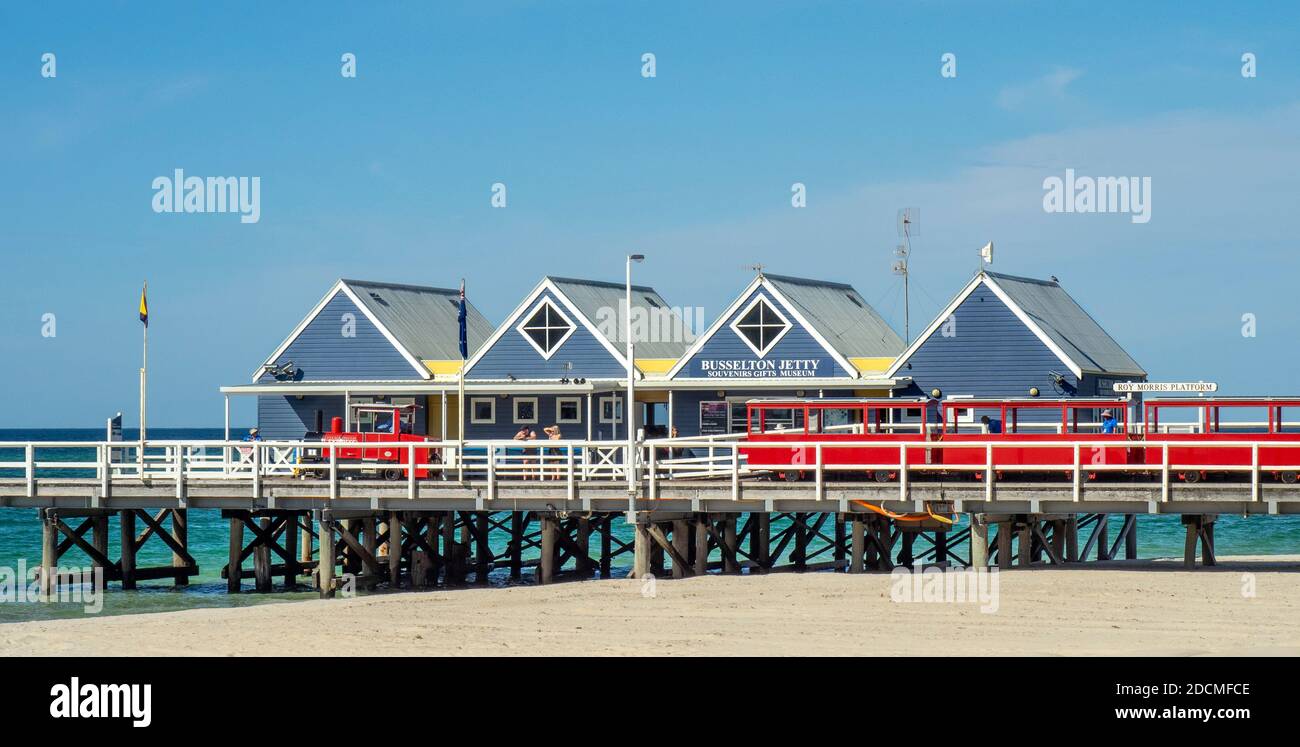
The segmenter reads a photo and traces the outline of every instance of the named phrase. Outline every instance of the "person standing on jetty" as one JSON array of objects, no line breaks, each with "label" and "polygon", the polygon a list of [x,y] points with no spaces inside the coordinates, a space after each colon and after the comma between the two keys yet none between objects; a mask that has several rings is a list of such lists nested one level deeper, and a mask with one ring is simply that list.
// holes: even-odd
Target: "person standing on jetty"
[{"label": "person standing on jetty", "polygon": [[[546,436],[548,440],[555,441],[563,440],[563,436],[558,424],[553,424],[544,428],[543,432]],[[548,448],[544,450],[547,457],[557,457],[561,455],[562,451],[560,448]],[[555,473],[555,480],[563,479],[563,470],[559,465],[559,460],[556,459],[557,467]],[[543,464],[542,479],[546,479],[546,471]]]},{"label": "person standing on jetty", "polygon": [[[535,432],[526,425],[522,425],[512,440],[525,442],[536,440],[537,436]],[[522,479],[526,480],[529,479],[529,468],[533,461],[527,457],[528,449],[526,446],[520,451],[523,456],[521,461],[524,466],[524,473]]]}]

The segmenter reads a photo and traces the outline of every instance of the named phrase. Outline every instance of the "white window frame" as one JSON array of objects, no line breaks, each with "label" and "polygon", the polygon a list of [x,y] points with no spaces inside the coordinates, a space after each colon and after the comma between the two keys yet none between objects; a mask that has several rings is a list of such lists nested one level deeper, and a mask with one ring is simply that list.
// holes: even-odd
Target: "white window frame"
[{"label": "white window frame", "polygon": [[[513,423],[518,424],[537,424],[539,421],[539,401],[537,397],[512,397],[512,407]],[[519,405],[525,402],[531,402],[533,409],[533,415],[532,419],[521,419],[519,413]]]},{"label": "white window frame", "polygon": [[[763,359],[793,327],[793,322],[780,310],[779,306],[764,294],[760,293],[735,316],[729,326],[732,330],[742,341],[759,359]],[[741,330],[738,322],[748,315],[758,303],[765,303],[784,324],[783,330],[774,337],[765,350],[760,350]]]},{"label": "white window frame", "polygon": [[[515,329],[543,359],[548,360],[558,351],[577,330],[577,324],[563,311],[559,305],[547,297],[542,297],[521,319]],[[547,305],[567,324],[569,329],[549,351],[544,350],[528,333],[524,328],[528,323],[542,308]]]},{"label": "white window frame", "polygon": [[[496,397],[474,397],[470,399],[470,420],[471,424],[496,424]],[[481,402],[488,402],[491,407],[491,419],[481,419],[476,416],[476,405]]]},{"label": "white window frame", "polygon": [[[582,424],[582,397],[557,397],[555,401],[555,424]],[[561,407],[564,402],[572,402],[577,414],[575,419],[563,419]]]},{"label": "white window frame", "polygon": [[[621,424],[623,421],[623,410],[621,397],[611,395],[600,397],[598,403],[598,412],[599,422],[603,424]],[[613,410],[614,416],[612,419],[605,417],[603,404],[608,401],[614,402]]]}]

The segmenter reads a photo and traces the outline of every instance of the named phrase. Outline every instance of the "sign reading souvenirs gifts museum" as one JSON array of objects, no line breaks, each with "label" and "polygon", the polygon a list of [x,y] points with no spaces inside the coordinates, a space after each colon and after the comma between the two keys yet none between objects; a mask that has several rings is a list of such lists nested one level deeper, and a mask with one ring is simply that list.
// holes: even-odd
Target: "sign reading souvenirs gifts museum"
[{"label": "sign reading souvenirs gifts museum", "polygon": [[702,358],[693,361],[693,374],[707,378],[805,378],[818,376],[822,360],[814,358],[784,359],[730,359]]}]

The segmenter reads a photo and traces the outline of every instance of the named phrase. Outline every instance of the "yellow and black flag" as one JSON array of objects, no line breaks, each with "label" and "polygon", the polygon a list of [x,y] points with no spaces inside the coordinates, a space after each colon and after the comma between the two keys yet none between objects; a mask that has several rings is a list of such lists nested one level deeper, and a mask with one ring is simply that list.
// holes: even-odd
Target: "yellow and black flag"
[{"label": "yellow and black flag", "polygon": [[142,290],[139,303],[139,318],[146,328],[148,327],[147,285],[147,281]]}]

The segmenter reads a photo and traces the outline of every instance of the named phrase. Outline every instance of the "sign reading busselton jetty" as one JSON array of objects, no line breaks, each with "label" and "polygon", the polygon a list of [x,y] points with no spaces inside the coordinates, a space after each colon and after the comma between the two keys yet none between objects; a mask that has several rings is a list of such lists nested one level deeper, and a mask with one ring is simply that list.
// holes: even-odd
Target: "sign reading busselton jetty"
[{"label": "sign reading busselton jetty", "polygon": [[698,364],[700,373],[705,377],[718,378],[755,378],[816,377],[820,360],[813,358],[800,359],[699,359]]},{"label": "sign reading busselton jetty", "polygon": [[1118,393],[1141,392],[1216,392],[1218,388],[1217,383],[1211,382],[1179,383],[1145,382],[1118,382],[1113,385],[1113,391]]}]

